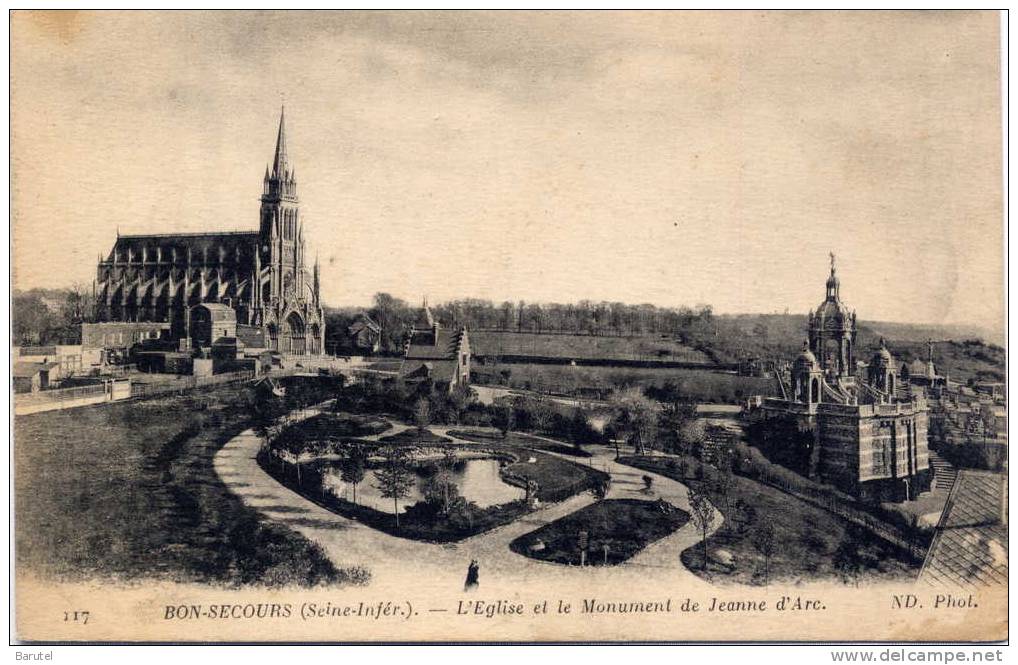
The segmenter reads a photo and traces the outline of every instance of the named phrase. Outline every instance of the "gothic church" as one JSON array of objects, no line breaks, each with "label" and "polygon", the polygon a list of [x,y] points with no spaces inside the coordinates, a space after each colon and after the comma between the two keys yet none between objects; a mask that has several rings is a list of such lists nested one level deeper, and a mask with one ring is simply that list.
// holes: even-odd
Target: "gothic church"
[{"label": "gothic church", "polygon": [[324,347],[324,317],[320,299],[320,277],[317,259],[311,272],[307,268],[306,247],[295,171],[288,158],[284,110],[280,117],[275,153],[270,167],[266,167],[261,198],[260,224],[257,231],[130,235],[119,235],[110,254],[98,263],[96,290],[97,321],[104,322],[155,322],[167,324],[171,339],[189,339],[191,311],[198,305],[218,304],[234,311],[238,328],[256,331],[268,348],[288,355],[321,354]]}]

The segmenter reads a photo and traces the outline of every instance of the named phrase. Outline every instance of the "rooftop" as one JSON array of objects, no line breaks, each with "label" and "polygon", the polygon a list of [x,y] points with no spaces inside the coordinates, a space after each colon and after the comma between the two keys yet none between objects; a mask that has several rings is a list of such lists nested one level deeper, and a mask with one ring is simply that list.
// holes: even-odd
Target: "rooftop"
[{"label": "rooftop", "polygon": [[959,474],[922,570],[920,580],[933,585],[966,587],[993,584],[1007,584],[1008,558],[1007,526],[1000,522],[1001,496],[1003,489],[1003,475],[996,473],[963,469]]},{"label": "rooftop", "polygon": [[23,362],[15,362],[13,368],[13,377],[18,378],[30,378],[41,371],[50,369],[59,365],[56,363],[45,363]]},{"label": "rooftop", "polygon": [[218,231],[220,232],[164,233],[134,234],[120,234],[117,238],[124,239],[156,238],[191,237],[207,237],[230,236],[243,236],[248,235],[257,236],[259,231]]}]

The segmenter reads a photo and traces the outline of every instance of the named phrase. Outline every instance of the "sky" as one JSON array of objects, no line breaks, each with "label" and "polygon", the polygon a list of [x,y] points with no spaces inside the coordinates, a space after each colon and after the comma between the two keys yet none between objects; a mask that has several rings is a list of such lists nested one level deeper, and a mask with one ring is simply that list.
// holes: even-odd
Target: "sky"
[{"label": "sky", "polygon": [[289,156],[296,169],[309,254],[322,257],[322,298],[328,305],[366,305],[381,290],[414,302],[470,297],[530,302],[615,301],[673,306],[710,303],[717,312],[805,312],[822,301],[831,252],[836,253],[843,299],[867,320],[1004,326],[999,29],[996,13],[748,12],[481,13],[15,12],[11,21],[13,270],[16,288],[59,287],[94,279],[96,259],[109,252],[117,234],[257,229],[262,176],[273,151],[281,102],[286,105]]}]

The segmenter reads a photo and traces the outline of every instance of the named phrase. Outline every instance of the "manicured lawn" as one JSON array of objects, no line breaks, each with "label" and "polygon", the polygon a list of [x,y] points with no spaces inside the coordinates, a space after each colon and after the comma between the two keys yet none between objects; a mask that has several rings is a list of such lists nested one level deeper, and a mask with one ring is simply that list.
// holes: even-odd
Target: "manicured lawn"
[{"label": "manicured lawn", "polygon": [[411,428],[400,432],[396,434],[379,438],[380,443],[403,445],[420,445],[451,443],[450,439],[435,434],[429,430],[419,431],[415,428]]},{"label": "manicured lawn", "polygon": [[[795,583],[840,577],[836,562],[842,556],[859,565],[862,578],[890,581],[914,578],[921,562],[915,562],[903,551],[875,537],[857,534],[847,521],[779,490],[744,477],[734,476],[727,502],[714,492],[711,501],[726,516],[723,526],[707,540],[711,559],[707,572],[703,570],[703,555],[699,545],[682,552],[682,563],[695,573],[714,582],[745,584],[761,584],[769,578],[770,582]],[[691,477],[683,477],[673,458],[628,456],[620,459],[622,463],[678,480],[693,489],[705,484]],[[763,524],[769,524],[774,531],[776,545],[768,563],[753,543],[756,532]],[[728,551],[732,556],[734,569],[715,560],[718,550]],[[735,507],[740,500],[755,512],[755,517],[748,521]],[[856,543],[854,547],[842,546],[846,541]]]},{"label": "manicured lawn", "polygon": [[524,333],[495,331],[473,331],[470,335],[472,349],[475,354],[486,356],[501,356],[505,355],[577,358],[666,360],[706,362],[710,360],[705,354],[675,340],[654,335],[619,337],[561,334]]},{"label": "manicured lawn", "polygon": [[500,432],[484,430],[449,430],[447,434],[464,440],[495,445],[507,445],[534,448],[547,451],[577,457],[590,458],[591,454],[577,447],[565,442],[556,442],[522,433],[516,432],[509,432],[504,438]]},{"label": "manicured lawn", "polygon": [[297,441],[308,442],[354,438],[376,435],[391,429],[391,424],[384,419],[377,417],[343,413],[323,413],[290,426],[279,435],[280,439],[284,438]]},{"label": "manicured lawn", "polygon": [[699,369],[673,368],[640,368],[503,363],[497,365],[475,366],[473,372],[481,383],[503,384],[502,371],[509,371],[508,387],[520,389],[563,394],[587,394],[591,391],[600,391],[607,395],[614,388],[620,386],[662,387],[667,382],[674,384],[680,393],[693,401],[707,403],[728,403],[739,402],[751,395],[770,395],[778,388],[774,380]]},{"label": "manicured lawn", "polygon": [[516,456],[518,461],[505,467],[503,475],[508,482],[525,487],[528,481],[534,481],[538,484],[537,498],[543,502],[555,502],[563,500],[580,492],[589,490],[597,484],[607,480],[608,475],[602,471],[537,451],[508,447],[505,449]]},{"label": "manicured lawn", "polygon": [[18,565],[37,574],[73,579],[114,579],[157,578],[230,584],[311,584],[360,580],[364,571],[337,571],[318,546],[289,529],[265,522],[224,486],[212,467],[212,457],[224,443],[249,425],[248,388],[235,386],[143,401],[124,402],[16,417],[14,428],[15,496],[17,515],[15,536]]},{"label": "manicured lawn", "polygon": [[616,565],[629,559],[648,545],[672,533],[686,524],[689,518],[687,513],[666,503],[627,499],[599,501],[510,542],[510,547],[513,551],[535,559],[563,564],[578,565],[580,561],[579,538],[581,530],[588,534],[587,561],[588,565]]}]

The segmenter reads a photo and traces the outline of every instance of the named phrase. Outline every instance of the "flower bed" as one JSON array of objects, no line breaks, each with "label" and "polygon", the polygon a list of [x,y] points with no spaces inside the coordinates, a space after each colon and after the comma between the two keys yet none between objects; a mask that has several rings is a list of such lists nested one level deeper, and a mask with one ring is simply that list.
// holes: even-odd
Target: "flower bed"
[{"label": "flower bed", "polygon": [[630,499],[600,501],[559,519],[510,542],[510,550],[534,559],[568,565],[578,565],[580,561],[580,532],[586,532],[586,564],[595,566],[616,565],[629,559],[650,544],[672,533],[685,525],[689,518],[687,513],[663,501],[645,501]]}]

